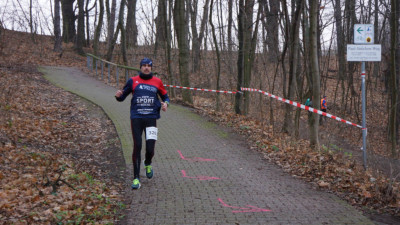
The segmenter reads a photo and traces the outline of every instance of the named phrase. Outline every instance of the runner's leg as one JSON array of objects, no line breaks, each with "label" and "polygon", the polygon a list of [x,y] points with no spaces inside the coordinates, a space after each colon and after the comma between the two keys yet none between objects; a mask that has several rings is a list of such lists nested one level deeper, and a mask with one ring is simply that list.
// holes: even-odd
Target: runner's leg
[{"label": "runner's leg", "polygon": [[[154,153],[156,140],[152,139],[148,140],[146,140],[146,149],[145,160],[144,164],[147,165],[151,165],[152,159],[154,157]],[[157,127],[156,123],[156,119],[146,119],[146,127]]]},{"label": "runner's leg", "polygon": [[142,143],[142,133],[145,127],[143,121],[143,119],[131,119],[131,126],[133,141],[133,148],[132,159],[133,165],[134,179],[139,178],[140,168],[141,155]]}]

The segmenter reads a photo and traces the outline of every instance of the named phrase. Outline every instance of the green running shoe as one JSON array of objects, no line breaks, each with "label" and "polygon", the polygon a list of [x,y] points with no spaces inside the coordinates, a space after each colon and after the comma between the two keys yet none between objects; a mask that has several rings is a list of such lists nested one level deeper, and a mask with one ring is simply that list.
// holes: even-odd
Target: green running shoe
[{"label": "green running shoe", "polygon": [[132,185],[131,184],[132,189],[139,189],[141,185],[140,184],[140,180],[136,178],[135,180],[134,178]]},{"label": "green running shoe", "polygon": [[144,165],[146,172],[146,176],[149,180],[150,179],[153,177],[153,170],[151,165]]}]

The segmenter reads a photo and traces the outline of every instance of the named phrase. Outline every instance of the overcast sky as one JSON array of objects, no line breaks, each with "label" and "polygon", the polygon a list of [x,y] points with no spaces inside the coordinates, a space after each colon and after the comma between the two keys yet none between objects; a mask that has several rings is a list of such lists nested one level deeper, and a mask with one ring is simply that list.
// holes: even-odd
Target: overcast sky
[{"label": "overcast sky", "polygon": [[[30,0],[0,0],[0,19],[6,29],[17,30],[17,31],[30,32],[29,23],[29,10]],[[157,4],[158,0],[137,0],[137,14],[136,14],[139,33],[138,38],[139,44],[148,44],[155,41],[151,39],[154,37],[155,27],[153,18],[155,18],[157,14]],[[54,0],[32,0],[33,6],[32,13],[33,11],[34,25],[37,28],[36,33],[40,34],[53,35],[53,30],[52,13],[54,6]],[[329,24],[329,19],[332,15],[332,7],[328,5],[325,5],[325,8],[321,10],[322,16]],[[90,24],[91,34],[93,36],[94,24],[94,16],[96,12],[94,9],[90,12],[91,20]],[[323,36],[326,41],[330,39],[332,35],[331,32],[332,29],[328,27],[324,32]],[[201,17],[204,4],[204,0],[199,0],[198,7],[199,9],[198,16]],[[107,24],[104,22],[102,38],[104,38]],[[226,1],[223,1],[224,6],[222,12],[227,12],[226,5],[227,5]],[[89,5],[90,9],[93,5],[95,0],[90,0]],[[236,24],[236,13],[234,9],[234,18],[233,20]],[[330,1],[323,0],[322,5],[326,4]],[[117,7],[119,9],[120,0],[117,0]],[[217,24],[218,20],[216,17],[213,24]],[[216,16],[216,6],[214,6],[214,13]],[[200,17],[196,23],[200,24]],[[222,22],[227,25],[226,19]],[[125,7],[125,14],[127,10]],[[117,14],[119,11],[117,8]]]}]

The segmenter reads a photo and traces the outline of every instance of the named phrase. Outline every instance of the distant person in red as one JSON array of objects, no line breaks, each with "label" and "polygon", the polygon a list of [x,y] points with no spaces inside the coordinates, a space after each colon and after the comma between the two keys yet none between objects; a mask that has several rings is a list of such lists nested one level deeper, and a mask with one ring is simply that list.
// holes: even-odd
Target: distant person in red
[{"label": "distant person in red", "polygon": [[156,124],[156,120],[160,118],[160,109],[166,111],[170,101],[166,90],[162,82],[159,78],[153,76],[152,72],[152,60],[145,58],[140,61],[140,71],[139,76],[131,77],[127,82],[122,90],[118,90],[115,95],[117,101],[124,101],[127,96],[132,93],[130,112],[131,127],[133,139],[133,151],[132,156],[134,175],[134,179],[131,185],[132,189],[139,189],[141,185],[139,175],[140,169],[142,142],[142,133],[145,132],[146,144],[146,151],[144,165],[146,172],[146,177],[150,179],[153,177],[153,170],[151,164],[154,153],[155,145],[157,138],[158,130]]},{"label": "distant person in red", "polygon": [[[327,110],[327,102],[325,94],[321,100],[321,111],[325,112],[326,114]],[[321,116],[320,119],[320,124],[321,126],[323,122],[322,120],[326,121],[325,120],[326,118],[325,116]]]}]

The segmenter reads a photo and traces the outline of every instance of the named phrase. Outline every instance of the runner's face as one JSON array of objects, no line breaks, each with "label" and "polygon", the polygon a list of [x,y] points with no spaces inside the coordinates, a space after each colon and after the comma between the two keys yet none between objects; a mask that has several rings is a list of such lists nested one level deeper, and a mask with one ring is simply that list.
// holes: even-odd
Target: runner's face
[{"label": "runner's face", "polygon": [[152,68],[149,64],[143,64],[140,69],[142,70],[140,71],[144,74],[149,74],[151,72]]}]

